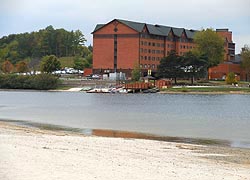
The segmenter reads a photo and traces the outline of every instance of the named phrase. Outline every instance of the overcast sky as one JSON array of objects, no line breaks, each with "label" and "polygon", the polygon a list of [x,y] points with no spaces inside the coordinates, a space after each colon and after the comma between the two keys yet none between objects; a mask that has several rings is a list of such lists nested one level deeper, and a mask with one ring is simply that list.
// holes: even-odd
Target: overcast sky
[{"label": "overcast sky", "polygon": [[67,30],[81,30],[87,40],[87,45],[92,44],[92,37],[91,33],[97,23],[106,23],[116,18],[154,24],[158,24],[177,27],[181,27],[189,29],[214,28],[229,28],[233,33],[233,39],[236,44],[236,53],[239,53],[241,48],[246,44],[250,45],[250,0],[163,0],[80,0],[0,0],[0,37],[15,33],[19,33],[37,31],[51,25],[55,28],[63,28]]}]

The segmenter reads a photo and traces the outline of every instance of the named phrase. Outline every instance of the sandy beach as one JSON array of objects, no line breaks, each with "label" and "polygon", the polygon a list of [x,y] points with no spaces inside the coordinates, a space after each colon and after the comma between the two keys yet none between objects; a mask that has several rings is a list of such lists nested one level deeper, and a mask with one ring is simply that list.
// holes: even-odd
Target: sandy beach
[{"label": "sandy beach", "polygon": [[99,180],[124,180],[134,180],[138,179],[149,180],[184,179],[203,179],[226,179],[239,180],[250,179],[250,149],[244,149],[225,147],[208,146],[200,145],[159,141],[138,139],[120,138],[113,138],[90,136],[85,136],[75,133],[41,130],[37,128],[28,128],[15,125],[4,122],[0,122],[0,180],[57,180],[81,179],[92,180],[92,179]]}]

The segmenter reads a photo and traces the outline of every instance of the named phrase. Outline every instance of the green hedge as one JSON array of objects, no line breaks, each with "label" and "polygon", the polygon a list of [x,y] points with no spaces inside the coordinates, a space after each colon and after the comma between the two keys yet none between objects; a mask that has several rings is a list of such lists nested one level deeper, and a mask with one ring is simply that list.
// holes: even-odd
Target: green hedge
[{"label": "green hedge", "polygon": [[32,89],[43,90],[54,89],[58,87],[59,83],[59,79],[57,76],[50,74],[44,74],[28,76],[29,75],[23,76],[25,75],[7,74],[4,74],[0,75],[0,88],[5,89]]}]

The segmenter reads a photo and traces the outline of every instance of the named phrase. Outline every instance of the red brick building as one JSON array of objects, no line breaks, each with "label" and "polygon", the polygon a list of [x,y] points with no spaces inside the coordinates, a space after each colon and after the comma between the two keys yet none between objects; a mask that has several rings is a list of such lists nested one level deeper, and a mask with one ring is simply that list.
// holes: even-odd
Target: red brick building
[{"label": "red brick building", "polygon": [[[157,68],[162,58],[168,55],[171,50],[175,50],[178,55],[182,55],[195,47],[193,40],[194,35],[196,31],[182,28],[178,28],[160,25],[154,24],[156,25],[115,19],[106,24],[98,24],[93,32],[93,73],[104,74],[102,73],[117,72],[124,72],[128,76],[130,76],[135,64],[139,64],[145,75],[149,68],[153,73],[156,72]],[[230,61],[234,59],[235,53],[235,45],[232,40],[232,32],[229,32],[228,29],[218,29],[216,32],[225,38],[225,61]]]}]

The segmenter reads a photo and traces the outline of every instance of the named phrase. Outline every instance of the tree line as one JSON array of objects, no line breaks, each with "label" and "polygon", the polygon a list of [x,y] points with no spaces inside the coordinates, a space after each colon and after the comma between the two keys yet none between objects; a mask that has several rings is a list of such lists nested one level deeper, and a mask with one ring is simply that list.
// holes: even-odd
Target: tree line
[{"label": "tree line", "polygon": [[53,26],[49,26],[44,29],[42,29],[37,32],[14,34],[2,37],[0,40],[0,61],[4,62],[3,61],[8,59],[11,63],[15,64],[19,61],[28,58],[34,59],[36,58],[40,58],[47,55],[54,55],[58,57],[79,56],[84,56],[84,53],[86,53],[86,47],[83,45],[86,41],[83,34],[80,30],[72,31],[68,31],[62,28],[60,29],[54,29]]}]

